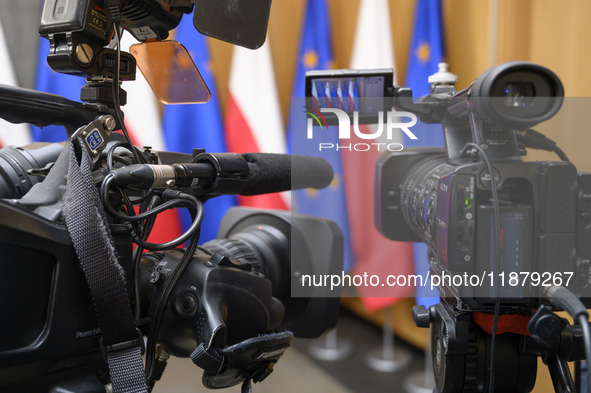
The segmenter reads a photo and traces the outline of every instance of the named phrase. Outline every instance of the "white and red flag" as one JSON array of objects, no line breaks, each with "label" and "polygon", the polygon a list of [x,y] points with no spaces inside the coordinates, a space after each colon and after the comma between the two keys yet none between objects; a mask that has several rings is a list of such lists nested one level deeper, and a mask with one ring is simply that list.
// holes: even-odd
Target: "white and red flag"
[{"label": "white and red flag", "polygon": [[[166,151],[165,147],[160,111],[158,105],[159,101],[138,67],[136,74],[136,80],[122,83],[122,87],[127,93],[127,104],[122,107],[126,127],[134,144],[139,147],[148,146],[157,151]],[[176,210],[167,210],[158,215],[155,225],[149,237],[149,243],[159,243],[172,240],[182,235],[182,228],[180,218]],[[121,49],[129,53],[129,48],[132,44],[139,43],[128,33],[124,33],[121,42]]]},{"label": "white and red flag", "polygon": [[[355,263],[351,273],[357,275],[376,275],[380,277],[380,283],[386,283],[388,275],[409,275],[414,273],[411,243],[395,242],[385,238],[376,228],[374,222],[374,207],[375,171],[376,161],[381,153],[374,149],[367,151],[358,151],[352,150],[342,150],[344,168],[346,179],[345,183],[349,213],[349,222],[355,257]],[[357,28],[350,69],[390,68],[395,69],[393,48],[387,0],[362,0],[357,24]],[[368,285],[358,287],[364,306],[370,311],[376,311],[390,305],[402,296],[411,296],[414,292],[414,287],[384,286],[374,286]],[[350,80],[348,92],[349,100],[355,100],[356,81]],[[375,126],[359,125],[360,131],[367,134],[375,133]],[[346,144],[368,143],[351,132],[351,138]],[[400,142],[400,137],[387,142]],[[355,104],[350,101],[349,108]]]},{"label": "white and red flag", "polygon": [[[252,50],[236,46],[234,50],[230,75],[228,105],[226,113],[225,132],[229,152],[239,153],[253,152],[268,153],[286,153],[286,143],[281,111],[275,80],[269,42],[268,41],[258,50]],[[261,208],[286,209],[290,208],[289,193],[274,193],[247,197],[239,196],[239,201],[241,205]]]}]

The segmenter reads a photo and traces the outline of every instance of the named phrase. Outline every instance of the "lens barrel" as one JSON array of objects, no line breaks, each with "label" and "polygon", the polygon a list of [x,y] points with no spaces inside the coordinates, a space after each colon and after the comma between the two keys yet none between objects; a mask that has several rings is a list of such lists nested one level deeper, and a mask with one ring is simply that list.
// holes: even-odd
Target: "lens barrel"
[{"label": "lens barrel", "polygon": [[40,178],[29,174],[28,171],[32,169],[37,169],[45,167],[48,163],[56,161],[63,148],[61,144],[50,144],[37,149],[31,149],[11,146],[0,149],[0,198],[11,199],[20,199],[37,183],[41,180]]}]

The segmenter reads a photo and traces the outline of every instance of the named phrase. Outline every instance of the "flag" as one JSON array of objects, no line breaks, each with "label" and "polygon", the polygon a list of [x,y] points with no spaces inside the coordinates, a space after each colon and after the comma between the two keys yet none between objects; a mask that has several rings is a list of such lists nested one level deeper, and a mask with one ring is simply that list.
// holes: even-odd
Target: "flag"
[{"label": "flag", "polygon": [[[57,73],[47,64],[47,57],[50,52],[50,44],[48,39],[39,36],[39,45],[37,65],[35,89],[39,91],[59,95],[71,100],[79,102],[81,89],[86,83],[83,77]],[[31,126],[32,137],[35,142],[59,142],[67,140],[67,135],[63,126],[52,125],[41,128],[35,126]]]},{"label": "flag", "polygon": [[[253,152],[270,153],[286,153],[286,143],[280,105],[274,77],[274,72],[268,38],[266,43],[256,51],[237,46],[233,49],[233,56],[230,74],[228,105],[226,114],[225,131],[229,151],[237,153]],[[289,193],[274,193],[248,197],[238,196],[240,205],[262,208],[281,209],[289,209]]]},{"label": "flag", "polygon": [[315,110],[320,110],[321,107],[320,103],[320,99],[316,85],[316,83],[312,83],[312,105]]},{"label": "flag", "polygon": [[[0,118],[0,148],[10,145],[19,146],[25,145],[31,142],[31,138],[29,126],[26,124],[13,124]],[[18,85],[9,50],[5,37],[1,21],[0,22],[0,84],[14,86]]]},{"label": "flag", "polygon": [[[127,103],[122,108],[126,127],[134,145],[139,147],[150,146],[153,150],[160,151],[166,150],[162,127],[162,122],[157,98],[138,67],[136,71],[136,80],[123,82],[122,87],[127,93]],[[149,243],[159,243],[173,240],[182,234],[182,228],[179,213],[182,209],[168,210],[158,214],[156,222],[149,237]],[[130,46],[138,42],[126,31],[121,38],[121,51],[129,52]]]},{"label": "flag", "polygon": [[[209,103],[203,104],[177,105],[168,105],[164,107],[163,122],[164,140],[169,151],[192,153],[192,148],[201,148],[211,153],[222,153],[227,151],[224,138],[222,121],[215,82],[210,67],[209,51],[206,38],[194,30],[191,18],[185,17],[181,22],[176,31],[175,39],[185,45],[197,67],[205,83],[209,88],[212,97]],[[201,226],[200,241],[202,243],[216,238],[218,228],[222,218],[228,209],[236,204],[236,196],[219,196],[208,201],[205,205],[205,215]],[[183,229],[187,230],[191,223],[190,214],[182,214]]]},{"label": "flag", "polygon": [[[374,211],[375,167],[377,158],[381,153],[374,149],[361,152],[352,150],[341,150],[344,163],[345,183],[355,264],[352,271],[356,275],[379,275],[381,283],[385,283],[388,275],[407,275],[413,272],[411,247],[409,243],[395,242],[385,238],[374,226]],[[350,68],[355,69],[388,68],[394,69],[394,57],[387,0],[362,0],[358,17],[356,34]],[[411,295],[415,289],[407,286],[380,286],[363,285],[357,287],[367,311],[376,311],[390,305],[400,297]],[[368,142],[356,136],[352,131],[352,138],[346,142],[351,144]],[[350,95],[355,96],[355,90],[359,88],[353,79],[349,85]],[[360,126],[360,130],[365,133],[374,132],[367,126]]]},{"label": "flag", "polygon": [[[126,127],[134,144],[139,147],[150,146],[154,150],[161,151],[165,149],[160,112],[158,105],[159,101],[141,72],[138,67],[136,71],[136,81],[124,81],[121,86],[127,93],[127,104],[122,107]],[[127,52],[132,45],[138,43],[130,33],[126,32],[122,35],[121,44],[121,50]]]},{"label": "flag", "polygon": [[345,104],[346,106],[346,102],[344,99],[342,84],[340,80],[338,83],[337,93],[338,101],[338,108],[342,110],[347,110]]},{"label": "flag", "polygon": [[[294,81],[292,97],[292,110],[290,126],[290,138],[292,149],[292,153],[296,154],[320,156],[330,163],[334,172],[334,179],[327,188],[319,190],[311,189],[294,191],[296,210],[301,213],[317,216],[332,220],[339,226],[344,238],[344,271],[349,271],[353,262],[349,232],[342,166],[342,162],[339,152],[335,150],[330,150],[319,152],[317,147],[318,140],[311,142],[307,139],[306,132],[307,127],[306,116],[302,115],[305,91],[305,72],[319,68],[326,69],[332,66],[332,54],[328,6],[325,0],[308,0],[299,53],[296,76]],[[338,127],[332,125],[325,130],[321,129],[316,132],[324,133],[322,142],[338,144]],[[343,100],[341,84],[339,83],[337,92],[340,108]],[[318,97],[314,93],[315,87],[313,85],[313,96]]]},{"label": "flag", "polygon": [[[414,30],[410,52],[405,86],[411,88],[415,100],[419,97],[429,94],[429,88],[428,77],[438,71],[438,64],[443,61],[444,54],[441,15],[441,7],[440,0],[417,0]],[[414,146],[444,146],[442,126],[438,124],[426,124],[419,121],[413,128],[413,132],[419,139],[413,140],[404,135],[403,145],[407,147]],[[416,273],[426,277],[429,270],[428,253],[428,247],[422,243],[414,243],[413,248]],[[428,307],[433,304],[439,303],[439,291],[435,288],[431,289],[430,285],[416,287],[415,295],[417,303]]]}]

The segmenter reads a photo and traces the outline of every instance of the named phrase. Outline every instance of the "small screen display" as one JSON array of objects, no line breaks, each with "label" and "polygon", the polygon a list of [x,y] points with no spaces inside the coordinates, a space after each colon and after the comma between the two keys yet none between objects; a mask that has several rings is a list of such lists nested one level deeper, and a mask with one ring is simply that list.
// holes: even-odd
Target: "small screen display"
[{"label": "small screen display", "polygon": [[311,80],[311,90],[312,106],[317,110],[324,108],[337,108],[351,114],[356,111],[362,114],[375,114],[380,111],[384,111],[384,102],[385,76],[362,76],[360,77],[345,77],[315,78]]}]

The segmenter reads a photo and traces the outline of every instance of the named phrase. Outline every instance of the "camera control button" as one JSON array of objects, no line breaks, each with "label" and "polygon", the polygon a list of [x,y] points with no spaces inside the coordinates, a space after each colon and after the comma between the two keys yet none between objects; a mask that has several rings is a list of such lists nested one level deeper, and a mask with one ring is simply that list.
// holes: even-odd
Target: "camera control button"
[{"label": "camera control button", "polygon": [[154,271],[150,276],[150,283],[154,285],[159,286],[164,282],[165,278],[164,274],[158,271]]},{"label": "camera control button", "polygon": [[177,298],[176,304],[178,312],[183,316],[189,317],[194,316],[197,311],[198,307],[198,301],[195,296],[191,293],[187,293]]}]

